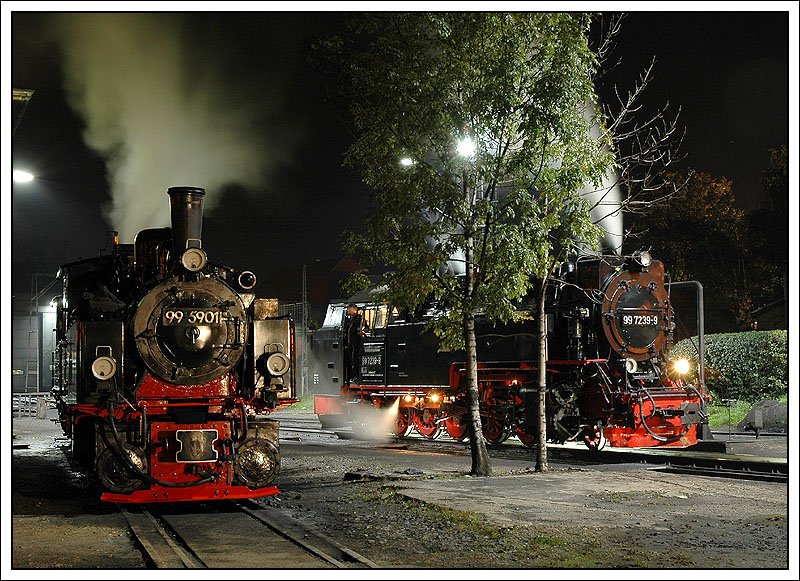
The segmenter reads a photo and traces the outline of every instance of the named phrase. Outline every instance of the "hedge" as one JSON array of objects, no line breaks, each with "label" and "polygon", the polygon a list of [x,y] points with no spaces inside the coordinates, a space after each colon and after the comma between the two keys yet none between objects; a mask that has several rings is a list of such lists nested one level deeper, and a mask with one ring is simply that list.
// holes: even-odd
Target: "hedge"
[{"label": "hedge", "polygon": [[[788,333],[784,330],[775,330],[705,335],[705,371],[706,387],[719,398],[744,400],[752,403],[764,399],[776,399],[788,393]],[[693,362],[697,362],[697,337],[678,342],[670,351],[670,360],[685,357]],[[690,373],[696,377],[696,363]]]}]

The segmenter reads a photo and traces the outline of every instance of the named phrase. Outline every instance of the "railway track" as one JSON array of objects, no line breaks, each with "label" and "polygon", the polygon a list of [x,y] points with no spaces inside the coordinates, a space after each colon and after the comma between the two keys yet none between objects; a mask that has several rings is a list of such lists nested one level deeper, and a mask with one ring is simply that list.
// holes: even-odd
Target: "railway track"
[{"label": "railway track", "polygon": [[550,457],[559,460],[577,459],[589,463],[605,464],[610,463],[640,463],[663,466],[658,471],[666,472],[730,478],[783,482],[788,482],[788,464],[786,460],[753,456],[739,456],[732,454],[662,449],[636,449],[606,450],[595,452],[585,449],[548,446]]},{"label": "railway track", "polygon": [[[579,463],[583,465],[625,463],[640,463],[661,466],[658,471],[728,478],[735,478],[779,482],[788,482],[788,463],[781,459],[744,456],[715,452],[688,451],[683,449],[609,449],[593,451],[581,446],[554,445],[548,445],[549,456],[553,461]],[[456,441],[446,436],[431,440],[411,435],[404,438],[391,438],[389,446],[413,450],[423,450],[449,454],[469,454],[469,443]],[[532,453],[514,438],[503,444],[487,446],[492,453],[510,458],[524,458]],[[313,422],[304,421],[300,423],[282,420],[281,429],[292,432],[329,433],[345,439],[354,437],[345,430],[324,430],[309,427]]]},{"label": "railway track", "polygon": [[153,507],[117,505],[153,567],[158,568],[183,569],[284,568],[290,569],[311,568],[377,568],[376,564],[354,551],[343,546],[321,533],[300,523],[276,509],[247,500],[194,504],[175,504]]}]

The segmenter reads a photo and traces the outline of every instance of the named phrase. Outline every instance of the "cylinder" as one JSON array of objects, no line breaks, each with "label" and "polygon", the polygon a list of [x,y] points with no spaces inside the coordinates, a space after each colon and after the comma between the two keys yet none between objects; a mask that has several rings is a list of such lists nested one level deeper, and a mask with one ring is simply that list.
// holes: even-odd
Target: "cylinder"
[{"label": "cylinder", "polygon": [[187,186],[170,187],[167,192],[170,198],[172,233],[173,262],[178,261],[188,246],[201,247],[201,243],[203,211],[203,199],[205,192],[204,188]]}]

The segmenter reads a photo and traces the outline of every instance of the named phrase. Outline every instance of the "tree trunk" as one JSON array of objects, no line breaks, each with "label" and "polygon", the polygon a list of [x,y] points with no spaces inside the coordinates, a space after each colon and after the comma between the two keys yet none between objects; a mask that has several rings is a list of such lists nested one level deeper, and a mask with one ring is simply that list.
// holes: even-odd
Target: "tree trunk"
[{"label": "tree trunk", "polygon": [[490,476],[492,472],[485,440],[482,431],[482,426],[480,414],[480,399],[478,387],[476,342],[474,317],[470,315],[464,323],[464,335],[466,346],[466,372],[470,446],[472,459],[471,474],[475,476]]},{"label": "tree trunk", "polygon": [[[466,357],[466,373],[469,434],[472,463],[470,474],[474,476],[490,476],[492,471],[484,437],[482,431],[482,426],[480,414],[480,399],[478,387],[477,366],[477,348],[474,312],[470,311],[465,317],[463,327]],[[465,294],[468,305],[473,294],[475,273],[473,260],[474,250],[474,239],[468,235],[466,242],[466,259]]]},{"label": "tree trunk", "polygon": [[540,293],[538,297],[537,319],[538,327],[537,339],[538,349],[538,360],[537,364],[538,374],[537,397],[536,406],[537,414],[535,426],[536,430],[536,457],[535,472],[545,472],[549,470],[546,445],[547,439],[546,396],[547,390],[546,377],[547,349],[547,322],[545,308],[547,282],[545,278],[541,283]]}]

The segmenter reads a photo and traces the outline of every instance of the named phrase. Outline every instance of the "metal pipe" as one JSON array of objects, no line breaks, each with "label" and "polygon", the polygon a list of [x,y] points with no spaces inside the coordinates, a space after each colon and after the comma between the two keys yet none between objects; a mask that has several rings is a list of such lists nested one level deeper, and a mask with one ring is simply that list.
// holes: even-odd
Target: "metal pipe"
[{"label": "metal pipe", "polygon": [[[666,437],[655,434],[647,423],[643,413],[643,400],[641,394],[639,396],[639,415],[641,423],[647,432],[656,440],[662,442],[666,442],[675,441],[685,436],[691,427],[689,424],[680,435]],[[653,401],[653,407],[655,404]],[[652,413],[649,417],[652,417]]]},{"label": "metal pipe", "polygon": [[[702,284],[698,281],[688,281],[684,282],[672,283],[669,286],[693,285],[696,289],[696,294],[697,300],[696,313],[698,337],[698,381],[701,388],[704,393],[706,392],[704,358],[705,350],[704,327],[704,297]],[[698,428],[698,436],[701,439],[714,439],[706,424],[701,424],[702,428]],[[707,402],[705,398],[701,397],[700,400],[701,412],[704,417],[708,417]]]}]

